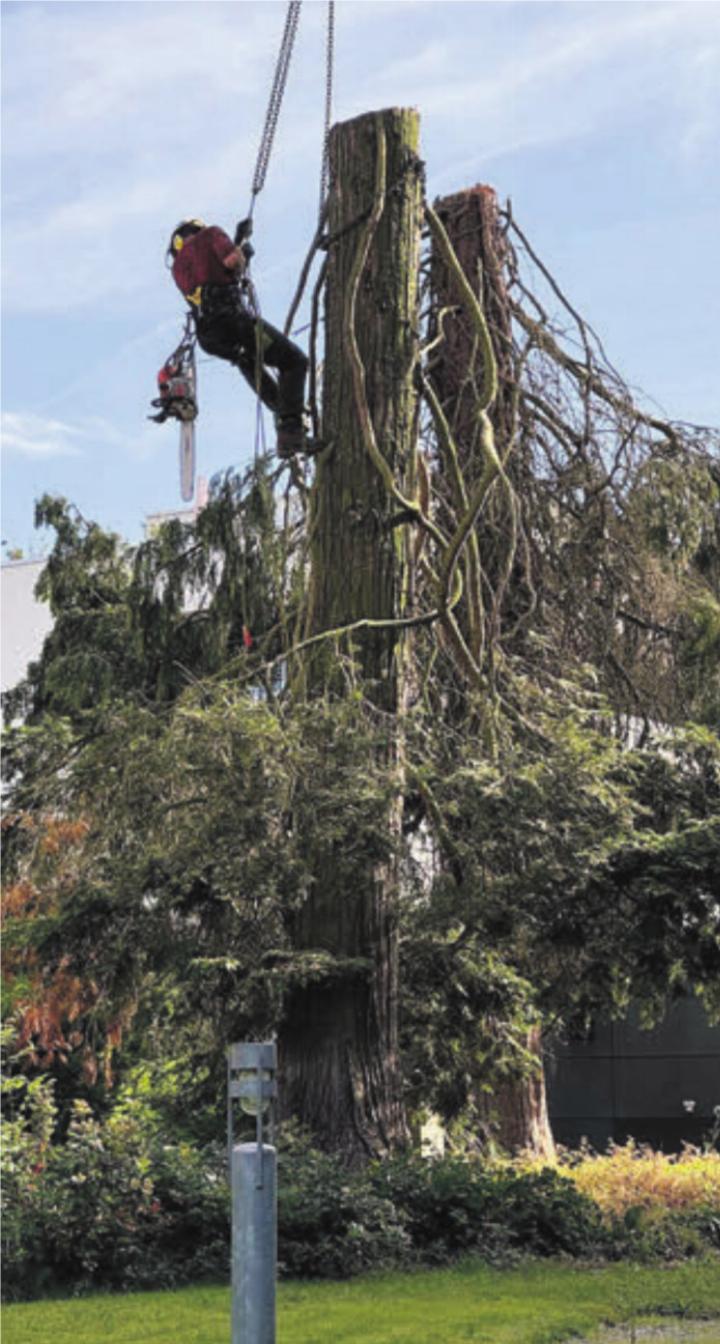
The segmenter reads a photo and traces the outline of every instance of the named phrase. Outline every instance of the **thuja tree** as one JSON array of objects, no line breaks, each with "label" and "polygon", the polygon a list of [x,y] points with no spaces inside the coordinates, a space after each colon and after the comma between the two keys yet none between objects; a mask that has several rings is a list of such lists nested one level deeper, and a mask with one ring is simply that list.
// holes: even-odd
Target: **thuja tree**
[{"label": "thuja tree", "polygon": [[[424,379],[432,418],[424,434],[440,518],[451,520],[468,505],[470,482],[487,472],[488,456],[482,416],[486,408],[501,466],[495,486],[485,497],[463,555],[464,589],[456,614],[476,667],[456,658],[440,668],[429,691],[449,733],[472,741],[473,687],[482,693],[489,767],[516,797],[512,761],[521,741],[526,762],[542,743],[550,778],[553,773],[551,741],[561,760],[567,748],[528,711],[528,678],[579,724],[593,722],[582,710],[582,667],[592,667],[593,685],[606,701],[596,706],[593,726],[626,742],[650,742],[653,724],[678,725],[689,711],[706,720],[709,702],[717,703],[718,515],[717,435],[710,430],[670,423],[642,409],[607,359],[600,343],[541,262],[507,210],[500,210],[493,190],[480,186],[436,202],[437,217],[425,280],[430,333]],[[581,839],[585,809],[606,844],[621,817],[600,816],[583,787],[581,761],[566,756],[565,773],[573,782],[580,869],[566,864],[561,820],[563,787],[539,806],[547,847],[536,834],[530,847],[535,899],[527,888],[514,944],[533,946],[536,969],[554,964],[554,947],[562,946],[566,967],[576,963],[568,949],[585,938],[593,948],[591,905],[577,894],[597,860]],[[505,1143],[547,1149],[551,1142],[544,1101],[538,1027],[526,1039],[538,1062],[527,1078],[476,1098],[479,1117],[491,1117]],[[515,898],[525,886],[522,812],[515,803],[511,832],[515,854],[496,867],[491,854],[503,838],[483,839],[484,891],[473,916],[497,944],[500,925],[512,926]],[[478,880],[472,846],[458,845],[449,812],[437,833],[440,863],[458,893]],[[706,853],[687,894],[687,920],[693,892],[710,901],[716,829],[701,792],[695,802],[706,821],[703,837],[685,836]],[[545,871],[553,872],[563,921],[549,920],[543,952],[537,938]],[[659,881],[653,892],[655,929],[683,923],[682,900],[670,914]],[[463,282],[473,290],[486,318],[490,341],[480,340],[470,304],[459,303]],[[566,1017],[573,997],[567,982],[556,1002],[548,985],[545,1008]],[[598,983],[593,951],[585,964],[584,996],[587,1007]],[[607,979],[624,1003],[633,973]],[[621,842],[622,824],[610,843],[635,848],[631,831],[642,828],[638,816]],[[678,782],[682,776],[683,736],[673,735]],[[497,388],[490,404],[480,391],[494,373]],[[639,999],[649,986],[641,982],[639,958],[634,984]],[[704,666],[704,691],[687,671]],[[607,752],[600,737],[592,750],[597,764]],[[611,900],[604,917],[611,928],[617,908]],[[486,809],[477,795],[479,838]],[[503,891],[504,914],[498,926],[498,891]],[[639,955],[630,920],[625,936]],[[646,923],[638,901],[636,931]],[[665,985],[672,982],[670,963],[664,964]],[[616,761],[615,780],[629,763]]]},{"label": "thuja tree", "polygon": [[[427,249],[420,263],[421,313],[416,306],[421,200],[415,117],[392,111],[335,128],[330,212],[321,241],[328,254],[312,299],[314,349],[323,285],[327,284],[323,407],[314,406],[326,448],[306,473],[294,463],[285,492],[262,464],[243,488],[228,481],[192,530],[174,526],[130,555],[61,506],[51,506],[59,542],[47,572],[57,629],[25,691],[29,722],[11,737],[7,956],[21,1043],[38,1064],[80,1059],[87,1077],[108,1075],[122,1038],[135,1053],[186,1030],[208,1059],[233,1037],[278,1032],[288,1108],[351,1159],[404,1140],[403,1100],[488,1129],[481,1094],[505,1079],[516,1141],[545,1142],[536,1104],[524,1112],[512,1072],[533,1072],[533,1036],[543,1021],[573,1020],[625,1002],[631,990],[657,1010],[666,990],[717,979],[717,746],[709,726],[718,706],[713,658],[718,571],[716,457],[709,432],[666,423],[640,409],[577,314],[576,349],[562,341],[571,310],[510,219],[485,191],[457,230],[449,203],[425,211]],[[679,723],[691,714],[706,725],[654,747],[653,722]],[[567,315],[552,319],[545,289]],[[403,1006],[398,1055],[397,996]]]},{"label": "thuja tree", "polygon": [[[403,796],[401,722],[404,691],[402,647],[411,565],[394,479],[413,487],[416,428],[417,295],[421,197],[417,115],[392,110],[337,128],[332,139],[323,437],[328,445],[318,463],[306,536],[308,602],[301,606],[293,581],[306,567],[293,553],[291,508],[277,557],[266,535],[263,560],[274,565],[274,583],[252,571],[250,515],[244,499],[237,547],[229,546],[221,509],[212,508],[192,538],[176,528],[139,550],[123,579],[135,646],[158,668],[145,697],[138,683],[120,720],[111,715],[83,759],[84,776],[57,772],[54,794],[43,786],[45,807],[82,812],[86,843],[65,856],[89,899],[34,934],[43,947],[26,962],[35,989],[47,986],[43,1008],[23,1015],[23,1040],[54,1056],[69,1052],[68,1013],[76,1024],[92,1012],[112,1042],[136,1010],[139,986],[166,973],[169,960],[181,967],[192,944],[208,990],[212,977],[242,983],[235,1008],[225,995],[224,1036],[237,1034],[249,1013],[256,1030],[280,1027],[284,1108],[349,1157],[387,1149],[406,1135],[397,1041],[397,952],[398,858]],[[207,691],[202,712],[183,703],[163,718],[160,704],[173,705],[182,684],[212,673],[219,662],[235,667],[244,683],[261,681],[271,709],[245,698],[239,739],[227,707],[227,743],[207,748],[221,773],[231,760],[238,774],[230,791],[207,779],[186,795],[178,728],[214,722]],[[29,770],[30,739],[20,732],[14,756],[18,773],[16,830],[27,867],[40,876],[49,836],[38,795],[19,781],[37,781],[50,736],[46,733]],[[354,795],[335,778],[353,720],[323,709],[359,686],[367,726],[352,727]],[[30,916],[56,908],[57,888],[48,877],[45,895],[29,877],[11,887],[12,913]],[[288,757],[272,728],[279,685],[270,669],[287,664],[291,706],[311,705],[310,719],[281,720]],[[233,801],[243,819],[233,828],[226,807],[201,812],[213,831],[197,825],[194,808],[204,809],[210,789]],[[65,948],[92,983],[87,997],[60,972]],[[124,955],[106,916],[118,896],[127,911]],[[115,816],[114,842],[95,851],[93,840],[111,810]],[[323,806],[323,778],[336,780],[330,796],[340,821]],[[302,720],[306,746],[302,767],[292,749]],[[304,647],[301,660],[288,647],[292,632]],[[314,784],[312,808],[307,805],[301,778]],[[33,674],[36,692],[47,683],[46,667]],[[320,728],[319,742],[322,769],[310,741]],[[254,654],[240,636],[251,626]],[[187,600],[196,593],[212,593],[212,602]],[[187,850],[188,829],[203,842]],[[225,935],[231,952],[217,955]],[[229,844],[215,844],[227,826]]]},{"label": "thuja tree", "polygon": [[[513,449],[518,393],[517,377],[512,358],[512,318],[503,272],[503,240],[499,229],[494,192],[485,186],[438,201],[435,208],[448,238],[437,237],[431,250],[429,278],[431,343],[426,366],[427,390],[441,433],[432,444],[439,516],[451,518],[467,498],[466,480],[477,476],[484,466],[478,405],[478,384],[492,365],[496,371],[497,387],[489,409],[494,439],[503,458],[508,482],[504,490],[492,492],[486,500],[481,524],[474,526],[464,558],[466,595],[462,600],[462,617],[479,673],[486,661],[486,650],[498,645],[501,609],[509,606],[506,590],[513,581],[511,550],[504,542],[518,533],[518,494],[510,485],[514,472]],[[527,1057],[535,1062],[523,1077],[502,1081],[490,1092],[481,1085],[475,1089],[474,1105],[479,1123],[504,1145],[549,1154],[553,1146],[545,1096],[540,1028],[536,1022],[529,1027],[524,1042]],[[482,349],[471,321],[458,305],[456,264],[478,298],[488,323],[489,341]],[[463,723],[467,701],[462,693],[453,697],[446,716],[455,727]],[[524,593],[515,581],[514,606],[521,612]],[[452,250],[452,265],[448,265],[448,243]]]},{"label": "thuja tree", "polygon": [[[238,998],[228,984],[279,937],[263,880],[247,904],[241,881],[235,907],[217,873],[231,871],[235,853],[248,865],[251,833],[264,834],[262,815],[270,793],[282,805],[277,773],[285,759],[259,711],[254,745],[245,743],[233,788],[222,785],[225,798],[235,797],[238,814],[224,858],[218,855],[215,836],[196,823],[214,787],[210,780],[176,801],[197,766],[173,743],[175,707],[197,682],[234,668],[235,678],[252,667],[266,695],[273,696],[273,671],[258,668],[279,651],[282,616],[293,604],[292,538],[276,526],[273,480],[262,463],[245,482],[231,476],[215,483],[212,502],[192,527],[171,523],[156,537],[134,549],[84,519],[64,500],[41,499],[36,522],[55,528],[56,541],[38,585],[55,618],[53,629],[23,682],[6,699],[3,844],[4,910],[7,922],[3,969],[7,1008],[16,1013],[17,1041],[29,1066],[53,1069],[62,1096],[77,1087],[102,1088],[134,1020],[145,1053],[170,1022],[161,1051],[176,1050],[183,1022],[189,1026],[189,1089],[213,1067],[226,1039],[213,1008],[216,988],[236,1032],[248,1031],[246,1008],[260,1021],[267,1015],[252,986]],[[177,835],[198,836],[205,857],[192,847],[179,862],[173,857]],[[224,762],[233,758],[231,719]],[[204,747],[217,757],[218,742],[210,735]],[[266,914],[264,938],[259,937],[260,909]],[[278,867],[279,893],[287,889]]]},{"label": "thuja tree", "polygon": [[[304,679],[309,696],[352,694],[356,678],[372,708],[383,715],[386,729],[379,760],[391,783],[387,827],[399,835],[404,787],[402,764],[402,709],[406,691],[402,621],[412,577],[407,537],[400,523],[394,483],[413,489],[418,404],[414,376],[418,355],[418,270],[421,218],[421,168],[418,156],[418,116],[413,111],[393,110],[358,118],[335,128],[329,142],[330,190],[327,227],[332,241],[328,257],[322,431],[326,446],[317,463],[310,517],[309,594],[305,618],[308,635],[322,634],[322,642],[308,648],[303,669],[292,668],[296,680]],[[405,1129],[397,1035],[398,991],[397,933],[399,892],[397,849],[380,863],[360,854],[350,882],[339,883],[338,838],[331,831],[316,855],[311,889],[294,922],[293,937],[300,979],[289,995],[280,1038],[283,1106],[334,1147],[366,1154],[388,1149],[404,1138]],[[319,950],[328,955],[324,976],[303,977],[303,962]],[[352,674],[345,679],[337,661],[339,649],[352,661]]]}]

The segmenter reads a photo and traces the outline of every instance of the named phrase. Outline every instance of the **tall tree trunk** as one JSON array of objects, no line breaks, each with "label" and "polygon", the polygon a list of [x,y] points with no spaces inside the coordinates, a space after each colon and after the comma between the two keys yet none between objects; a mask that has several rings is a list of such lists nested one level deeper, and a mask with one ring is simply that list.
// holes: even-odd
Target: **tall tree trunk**
[{"label": "tall tree trunk", "polygon": [[[447,232],[461,266],[480,301],[490,330],[498,373],[498,391],[490,412],[498,448],[506,447],[512,432],[512,411],[514,372],[511,351],[511,316],[505,281],[505,242],[499,225],[496,193],[490,186],[478,186],[437,200],[434,207]],[[474,451],[477,420],[475,389],[481,370],[473,353],[473,330],[468,314],[457,307],[457,292],[442,259],[435,253],[432,265],[432,285],[437,308],[454,307],[444,323],[444,341],[439,347],[432,373],[433,381],[457,442],[463,466],[468,465]]]},{"label": "tall tree trunk", "polygon": [[545,1077],[542,1054],[541,1031],[533,1027],[526,1040],[527,1048],[537,1057],[538,1069],[527,1078],[518,1082],[503,1082],[491,1095],[480,1091],[474,1098],[475,1106],[487,1138],[508,1153],[529,1152],[538,1157],[551,1158],[555,1152],[553,1136],[548,1114]]},{"label": "tall tree trunk", "polygon": [[[417,354],[418,307],[417,284],[422,201],[422,173],[418,153],[419,118],[413,110],[395,109],[361,116],[334,128],[330,140],[330,195],[322,433],[328,447],[318,461],[313,497],[308,633],[337,629],[361,620],[392,621],[402,614],[409,585],[406,527],[394,525],[397,506],[384,480],[378,452],[399,481],[411,481],[414,465],[417,410],[413,376]],[[398,965],[396,919],[398,876],[393,862],[358,872],[351,890],[338,891],[331,852],[319,861],[313,892],[299,916],[295,932],[295,948],[331,952],[335,963],[332,977],[298,987],[290,996],[280,1041],[284,1110],[309,1126],[318,1140],[354,1160],[391,1149],[406,1138],[397,1038]],[[359,628],[351,637],[366,692],[391,725],[382,759],[398,784],[389,822],[399,831],[402,795],[403,642],[397,628]],[[328,688],[342,695],[333,640],[314,648],[308,666],[310,692]]]},{"label": "tall tree trunk", "polygon": [[[506,290],[504,237],[499,225],[496,195],[492,188],[480,185],[435,202],[435,208],[444,225],[460,263],[483,307],[491,334],[498,371],[498,393],[490,412],[498,450],[505,459],[509,476],[513,476],[513,458],[508,456],[514,432],[514,373],[511,351],[511,313]],[[432,372],[433,383],[452,430],[461,464],[472,480],[478,473],[476,387],[483,381],[470,324],[464,313],[456,308],[456,291],[442,258],[433,256],[432,283],[435,310],[449,309],[444,319],[444,340],[438,346]],[[540,1032],[533,1029],[526,1044],[538,1060],[536,1073],[521,1082],[503,1084],[491,1097],[479,1092],[475,1104],[497,1142],[509,1150],[527,1149],[543,1157],[553,1153],[553,1139],[548,1117]],[[493,492],[478,532],[478,546],[485,581],[492,594],[499,582],[509,517],[506,497],[501,492]],[[522,579],[515,583],[511,573],[504,607],[506,620],[511,626],[522,602]],[[489,628],[486,634],[491,641],[498,630]]]},{"label": "tall tree trunk", "polygon": [[[435,210],[444,225],[459,262],[481,304],[490,332],[498,375],[498,391],[490,410],[496,447],[503,458],[508,476],[514,480],[521,447],[515,440],[515,372],[512,354],[511,313],[506,287],[506,245],[498,218],[497,197],[492,187],[480,185],[435,201]],[[462,469],[473,480],[481,468],[476,388],[482,384],[482,364],[469,315],[457,306],[457,291],[442,257],[435,253],[432,260],[432,286],[436,312],[447,311],[443,324],[444,340],[438,345],[430,376],[455,439]],[[493,490],[485,504],[477,536],[487,597],[507,582],[503,576],[508,536],[512,525],[506,492]],[[514,604],[527,601],[516,579],[503,601],[506,613]],[[492,627],[492,601],[486,601],[488,623]],[[440,476],[449,481],[449,473],[443,469]],[[489,628],[487,634],[491,639],[497,630]],[[505,624],[514,625],[512,616]]]}]

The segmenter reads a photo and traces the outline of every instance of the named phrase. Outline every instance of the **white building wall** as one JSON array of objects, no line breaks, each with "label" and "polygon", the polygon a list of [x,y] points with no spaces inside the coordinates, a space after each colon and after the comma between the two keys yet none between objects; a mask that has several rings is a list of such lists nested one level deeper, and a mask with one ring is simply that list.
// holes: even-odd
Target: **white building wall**
[{"label": "white building wall", "polygon": [[0,654],[1,688],[3,692],[14,687],[25,674],[28,663],[39,656],[45,638],[53,624],[48,606],[35,598],[34,589],[44,565],[45,560],[11,561],[0,568],[1,581],[0,600],[1,627]]}]

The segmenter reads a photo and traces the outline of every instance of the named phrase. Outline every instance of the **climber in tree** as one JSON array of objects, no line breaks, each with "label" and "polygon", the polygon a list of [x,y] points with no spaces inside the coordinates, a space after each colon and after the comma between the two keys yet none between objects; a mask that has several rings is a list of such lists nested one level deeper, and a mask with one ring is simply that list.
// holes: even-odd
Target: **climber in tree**
[{"label": "climber in tree", "polygon": [[[195,321],[198,343],[205,352],[227,360],[234,364],[259,394],[263,402],[276,416],[278,457],[288,458],[299,452],[312,451],[315,445],[306,438],[303,419],[305,382],[308,361],[304,353],[271,324],[254,316],[246,306],[240,281],[252,250],[240,239],[241,225],[234,243],[219,226],[207,226],[199,218],[181,221],[172,234],[167,254],[172,258],[173,279],[191,307]],[[270,373],[267,366],[277,371],[277,378]]]}]

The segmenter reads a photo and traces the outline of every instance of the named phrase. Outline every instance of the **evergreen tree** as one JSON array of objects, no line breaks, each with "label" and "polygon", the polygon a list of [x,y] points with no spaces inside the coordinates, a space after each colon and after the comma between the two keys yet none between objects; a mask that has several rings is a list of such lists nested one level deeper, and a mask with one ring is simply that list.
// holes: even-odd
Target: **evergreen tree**
[{"label": "evergreen tree", "polygon": [[542,1025],[574,1025],[633,1000],[657,1016],[668,995],[696,988],[711,995],[718,973],[718,472],[712,433],[663,421],[637,406],[590,331],[541,268],[544,283],[577,323],[572,353],[521,269],[537,259],[489,194],[475,194],[476,228],[454,249],[451,208],[425,211],[433,250],[419,265],[424,318],[416,310],[421,189],[414,117],[395,110],[336,127],[328,238],[323,450],[310,484],[296,464],[272,477],[266,464],[221,483],[193,526],[170,524],[134,550],[81,519],[64,501],[42,500],[38,514],[58,538],[41,581],[56,623],[25,683],[8,698],[7,783],[6,986],[26,1061],[91,1088],[109,1088],[113,1069],[181,1043],[186,1067],[207,1098],[224,1089],[223,1049],[230,1040],[278,1031],[288,1110],[351,1160],[404,1142],[406,1104],[470,1122],[486,1136],[494,1115],[482,1098],[494,1090],[510,1142],[544,1142],[535,1050]]}]

